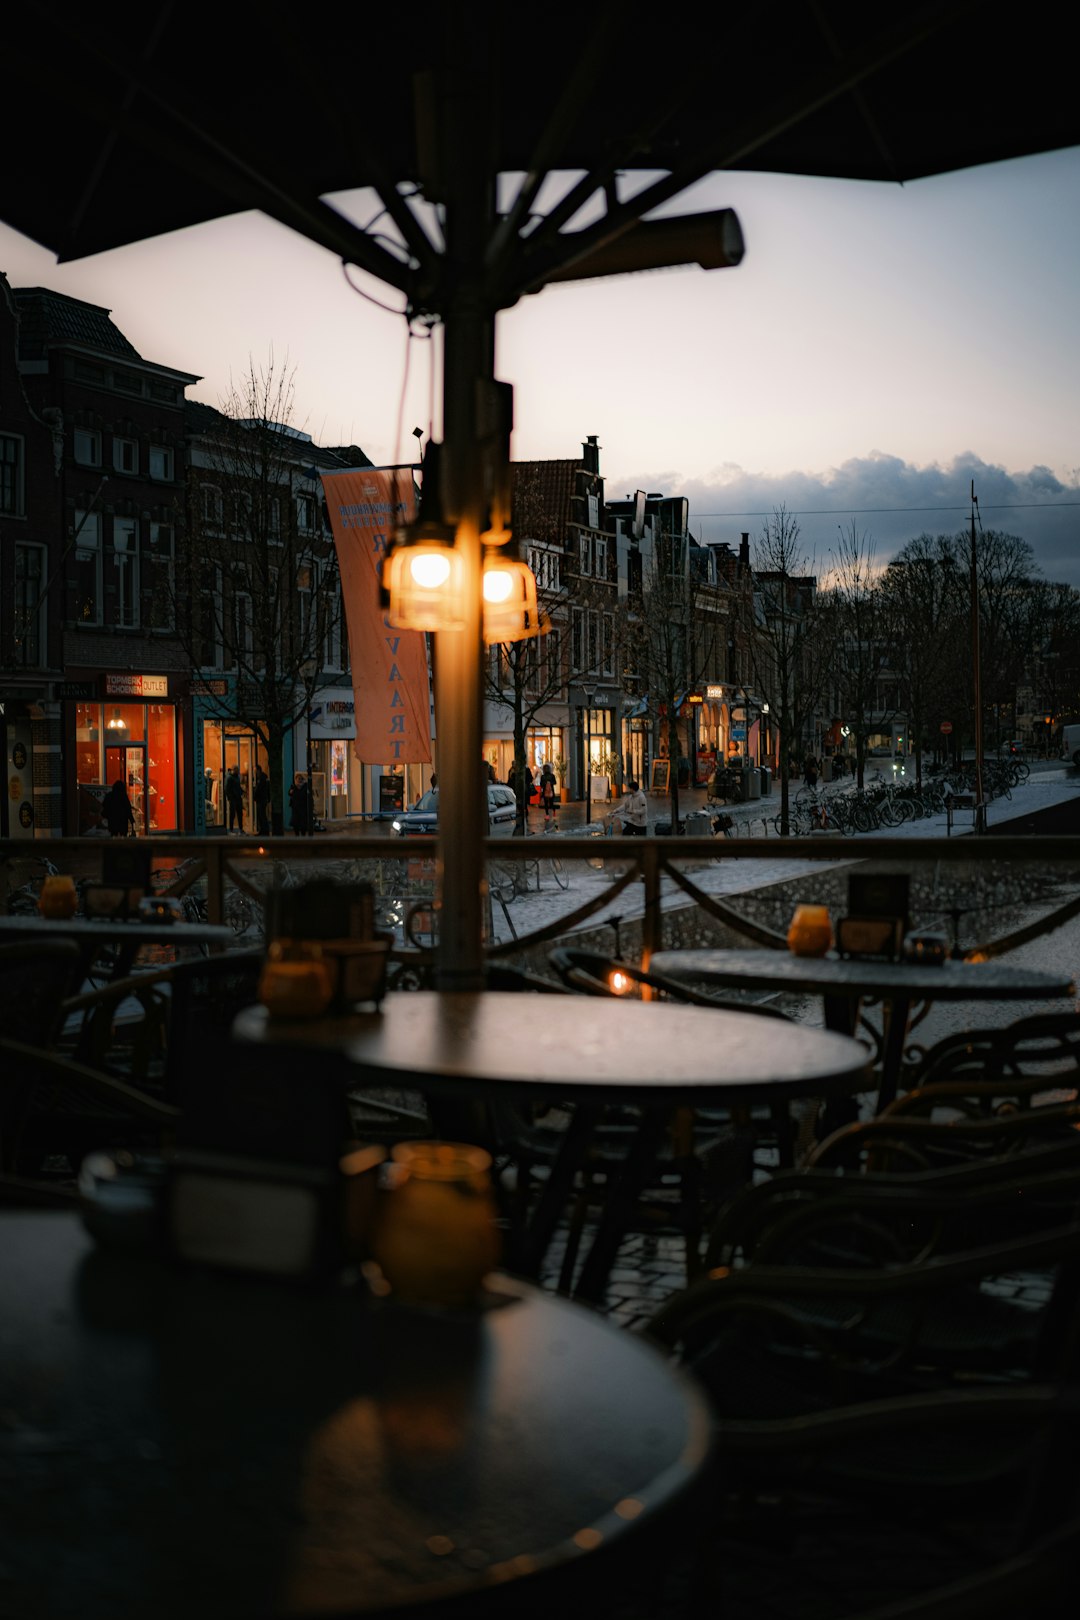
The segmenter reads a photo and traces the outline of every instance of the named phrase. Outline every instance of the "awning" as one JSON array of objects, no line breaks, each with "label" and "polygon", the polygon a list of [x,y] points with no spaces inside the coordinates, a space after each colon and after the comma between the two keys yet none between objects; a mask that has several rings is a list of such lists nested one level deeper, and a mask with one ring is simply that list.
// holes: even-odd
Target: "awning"
[{"label": "awning", "polygon": [[648,699],[647,695],[637,700],[629,700],[623,711],[624,719],[640,718],[646,715],[648,711]]}]

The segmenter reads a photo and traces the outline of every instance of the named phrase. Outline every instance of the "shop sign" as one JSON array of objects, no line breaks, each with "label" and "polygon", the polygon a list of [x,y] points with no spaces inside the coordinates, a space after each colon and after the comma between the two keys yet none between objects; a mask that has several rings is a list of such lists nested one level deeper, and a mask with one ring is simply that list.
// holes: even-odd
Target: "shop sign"
[{"label": "shop sign", "polygon": [[309,712],[309,731],[312,736],[355,735],[355,706],[353,696],[328,698],[314,703]]},{"label": "shop sign", "polygon": [[745,740],[746,736],[746,728],[745,724],[733,724],[730,729],[730,735],[732,739],[739,740]]},{"label": "shop sign", "polygon": [[224,679],[193,678],[190,684],[190,691],[193,696],[217,697],[229,695],[229,682]]},{"label": "shop sign", "polygon": [[705,697],[707,701],[714,702],[723,701],[724,695],[724,688],[722,684],[707,684],[705,688]]},{"label": "shop sign", "polygon": [[94,701],[98,695],[96,682],[92,680],[85,681],[62,681],[57,684],[56,694],[57,700],[78,701]]},{"label": "shop sign", "polygon": [[104,690],[106,696],[127,696],[149,698],[168,697],[168,675],[114,673],[104,675]]}]

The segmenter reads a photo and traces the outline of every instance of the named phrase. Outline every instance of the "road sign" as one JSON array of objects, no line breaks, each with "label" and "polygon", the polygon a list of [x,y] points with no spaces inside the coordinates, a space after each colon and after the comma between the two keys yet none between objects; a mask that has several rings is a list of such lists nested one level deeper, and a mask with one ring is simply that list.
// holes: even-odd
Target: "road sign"
[{"label": "road sign", "polygon": [[946,735],[952,732],[953,726],[951,721],[942,721],[939,728],[941,733]]}]

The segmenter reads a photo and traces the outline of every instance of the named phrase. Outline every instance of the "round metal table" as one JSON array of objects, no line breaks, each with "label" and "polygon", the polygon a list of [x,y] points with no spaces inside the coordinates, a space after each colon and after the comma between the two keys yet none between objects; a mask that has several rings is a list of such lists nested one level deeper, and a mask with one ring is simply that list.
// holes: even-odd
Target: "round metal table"
[{"label": "round metal table", "polygon": [[878,1106],[883,1108],[896,1094],[913,1007],[919,1002],[950,1001],[1048,1000],[1076,994],[1073,981],[1066,972],[1056,975],[992,960],[979,962],[949,959],[937,965],[857,959],[800,956],[783,951],[703,948],[657,952],[649,963],[656,972],[679,982],[697,982],[719,987],[817,993],[822,997],[826,1027],[840,1033],[855,1034],[863,999],[876,999],[887,1005]]},{"label": "round metal table", "polygon": [[0,1561],[10,1613],[108,1620],[120,1613],[174,1620],[372,1613],[485,1594],[554,1570],[588,1583],[592,1552],[627,1541],[627,1548],[698,1479],[708,1452],[708,1411],[698,1387],[647,1343],[583,1308],[497,1275],[482,1309],[460,1314],[374,1303],[354,1285],[302,1290],[268,1279],[183,1268],[95,1248],[75,1214],[49,1212],[0,1215],[0,1411]]},{"label": "round metal table", "polygon": [[[635,1203],[656,1166],[667,1129],[679,1108],[766,1107],[777,1120],[793,1098],[849,1095],[865,1078],[870,1060],[864,1047],[847,1036],[733,1011],[667,1003],[514,992],[442,992],[390,993],[379,1012],[342,1019],[282,1020],[255,1006],[240,1012],[233,1026],[235,1039],[309,1057],[334,1057],[354,1083],[418,1090],[432,1101],[473,1102],[510,1097],[573,1102],[572,1120],[514,1261],[531,1276],[546,1254],[605,1104],[635,1105],[640,1122],[629,1136],[619,1184],[608,1199],[574,1292],[576,1298],[599,1302]],[[452,1107],[443,1117],[442,1135],[460,1134]]]}]

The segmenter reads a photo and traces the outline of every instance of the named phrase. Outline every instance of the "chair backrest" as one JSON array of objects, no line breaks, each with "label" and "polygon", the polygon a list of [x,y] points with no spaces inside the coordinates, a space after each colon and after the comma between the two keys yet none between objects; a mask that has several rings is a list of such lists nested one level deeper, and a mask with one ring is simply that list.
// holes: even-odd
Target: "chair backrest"
[{"label": "chair backrest", "polygon": [[264,957],[262,950],[249,950],[177,963],[169,975],[172,1000],[165,1064],[165,1093],[168,1100],[184,1105],[192,1084],[206,1079],[210,1084],[223,1068],[231,1039],[232,1024],[238,1012],[256,1002]]},{"label": "chair backrest", "polygon": [[73,939],[33,939],[0,945],[0,1031],[28,1045],[50,1046],[58,1032],[62,1015],[62,1001],[78,989],[82,975],[82,954]]}]

